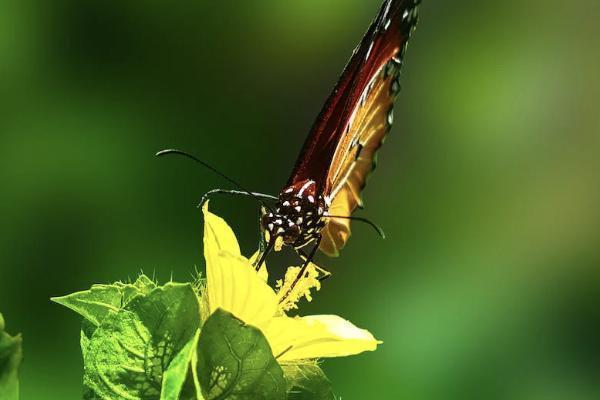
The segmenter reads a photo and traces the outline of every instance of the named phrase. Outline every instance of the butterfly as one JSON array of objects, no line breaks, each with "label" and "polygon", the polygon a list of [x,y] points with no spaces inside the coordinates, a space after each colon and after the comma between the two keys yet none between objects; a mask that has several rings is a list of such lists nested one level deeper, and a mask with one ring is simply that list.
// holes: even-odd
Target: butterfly
[{"label": "butterfly", "polygon": [[[286,184],[278,196],[274,196],[251,192],[202,161],[179,150],[165,150],[157,154],[180,153],[196,160],[243,190],[231,190],[215,189],[204,195],[201,204],[214,194],[221,193],[251,196],[257,199],[276,201],[274,207],[264,207],[260,222],[264,240],[257,268],[261,265],[270,251],[279,249],[284,245],[292,247],[305,257],[305,267],[319,249],[328,256],[337,256],[350,237],[350,224],[352,220],[369,221],[352,215],[356,208],[364,206],[361,195],[368,177],[377,165],[377,153],[392,125],[394,101],[400,90],[400,73],[409,38],[417,25],[419,0],[385,0],[362,40],[354,51],[338,82],[312,127]],[[301,249],[312,243],[313,249],[307,254]]]}]

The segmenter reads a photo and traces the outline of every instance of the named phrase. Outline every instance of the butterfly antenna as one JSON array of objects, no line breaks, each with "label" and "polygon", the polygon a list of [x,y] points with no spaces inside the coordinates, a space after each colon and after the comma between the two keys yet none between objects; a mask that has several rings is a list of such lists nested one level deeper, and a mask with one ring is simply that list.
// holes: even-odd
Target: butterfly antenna
[{"label": "butterfly antenna", "polygon": [[327,218],[336,218],[352,220],[365,223],[372,227],[379,235],[382,239],[385,239],[386,237],[385,233],[381,227],[380,227],[376,224],[368,219],[360,217],[344,216],[343,216],[326,215]]},{"label": "butterfly antenna", "polygon": [[200,164],[214,173],[223,178],[256,200],[272,212],[272,209],[266,204],[257,196],[252,192],[247,189],[239,183],[218,170],[209,164],[201,160],[195,156],[191,154],[181,150],[175,149],[166,149],[156,153],[156,156],[159,157],[167,155],[178,155],[183,156],[192,160]]}]

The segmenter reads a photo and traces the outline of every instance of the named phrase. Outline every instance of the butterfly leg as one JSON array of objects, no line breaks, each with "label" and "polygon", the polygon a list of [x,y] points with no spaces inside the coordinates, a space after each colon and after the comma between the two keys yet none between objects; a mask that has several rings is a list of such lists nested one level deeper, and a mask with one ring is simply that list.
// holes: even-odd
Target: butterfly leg
[{"label": "butterfly leg", "polygon": [[308,256],[305,260],[304,263],[296,277],[292,283],[286,294],[281,297],[280,303],[285,301],[302,277],[303,278],[306,273],[307,269],[314,257],[320,245],[321,237],[319,236],[314,246]]},{"label": "butterfly leg", "polygon": [[258,213],[258,230],[259,234],[258,249],[258,255],[253,265],[258,272],[265,261],[267,256],[271,252],[274,247],[275,243],[267,240],[264,234],[264,229],[261,222],[262,216],[268,211],[263,204]]},{"label": "butterfly leg", "polygon": [[[332,273],[329,271],[315,264],[314,264],[316,269],[322,274],[317,278],[319,281],[323,281],[331,277]],[[301,258],[305,261],[309,258],[309,256],[306,252],[301,249],[298,249],[297,251]]]},{"label": "butterfly leg", "polygon": [[259,248],[259,255],[256,260],[256,264],[254,264],[256,271],[259,271],[263,264],[266,260],[267,257],[274,247],[275,243],[272,239],[265,245],[267,246],[263,248]]},{"label": "butterfly leg", "polygon": [[278,200],[278,198],[274,196],[262,193],[248,192],[236,190],[220,189],[215,189],[208,192],[203,195],[199,204],[198,203],[198,208],[202,208],[207,201],[209,200],[212,195],[217,194],[225,194],[239,196],[251,197],[256,199],[267,200]]}]

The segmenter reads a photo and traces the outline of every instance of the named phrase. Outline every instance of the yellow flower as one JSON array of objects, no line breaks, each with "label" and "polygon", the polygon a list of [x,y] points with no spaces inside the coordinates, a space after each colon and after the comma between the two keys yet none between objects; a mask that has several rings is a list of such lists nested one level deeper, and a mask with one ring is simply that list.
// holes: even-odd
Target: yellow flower
[{"label": "yellow flower", "polygon": [[290,267],[284,280],[278,284],[280,290],[278,295],[267,283],[266,267],[257,273],[250,260],[242,256],[234,233],[224,220],[208,211],[208,204],[203,209],[205,219],[204,248],[206,267],[205,309],[208,316],[219,308],[230,312],[245,323],[259,328],[268,340],[274,355],[280,362],[288,362],[296,360],[346,356],[375,350],[379,343],[370,332],[356,327],[348,321],[336,315],[318,315],[298,317],[288,317],[285,311],[296,307],[296,303],[302,297],[306,297],[310,302],[310,288],[320,288],[313,265],[309,267],[309,272],[298,284],[291,293],[286,294],[291,282],[299,272],[298,267]]}]

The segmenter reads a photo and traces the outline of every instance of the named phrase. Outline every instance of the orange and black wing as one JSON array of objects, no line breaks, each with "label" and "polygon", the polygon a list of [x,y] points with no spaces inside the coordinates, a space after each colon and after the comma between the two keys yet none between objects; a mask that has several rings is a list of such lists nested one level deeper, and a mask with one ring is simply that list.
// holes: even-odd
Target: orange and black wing
[{"label": "orange and black wing", "polygon": [[[317,183],[317,191],[331,199],[330,215],[349,216],[361,203],[361,193],[369,173],[373,170],[376,160],[376,153],[391,125],[393,117],[392,111],[394,100],[400,88],[398,79],[407,42],[416,24],[418,0],[386,0],[372,24],[351,58],[336,86],[312,128],[287,185],[309,179]],[[331,217],[322,232],[321,251],[334,257],[350,236],[350,220]]]}]

